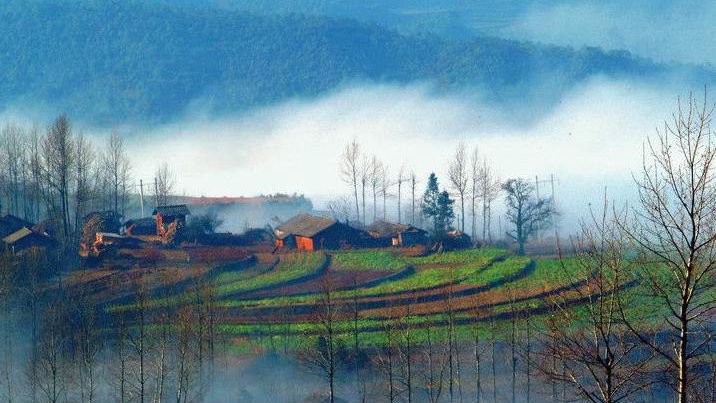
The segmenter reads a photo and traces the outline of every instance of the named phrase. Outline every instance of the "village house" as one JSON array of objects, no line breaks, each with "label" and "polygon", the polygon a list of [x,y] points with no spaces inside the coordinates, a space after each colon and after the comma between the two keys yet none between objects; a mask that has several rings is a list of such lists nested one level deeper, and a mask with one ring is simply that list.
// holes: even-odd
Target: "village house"
[{"label": "village house", "polygon": [[23,228],[29,229],[33,228],[33,224],[28,221],[12,215],[8,214],[0,217],[0,238],[3,238]]},{"label": "village house", "polygon": [[2,239],[2,243],[14,253],[19,253],[28,249],[35,248],[49,248],[55,245],[55,241],[50,237],[45,234],[38,233],[26,227],[23,227]]},{"label": "village house", "polygon": [[170,205],[166,206],[158,206],[153,210],[152,215],[155,216],[156,222],[156,235],[165,236],[169,225],[176,222],[176,226],[179,228],[185,227],[186,221],[186,216],[191,214],[187,206],[185,205]]},{"label": "village house", "polygon": [[330,218],[314,216],[307,214],[298,214],[282,224],[275,229],[276,241],[276,247],[290,247],[302,250],[337,249],[357,245],[369,236],[365,231],[359,230]]},{"label": "village house", "polygon": [[144,235],[146,236],[157,235],[157,228],[156,219],[151,217],[140,218],[127,220],[124,224],[124,231],[125,235],[130,236]]},{"label": "village house", "polygon": [[395,223],[384,221],[377,221],[365,228],[370,235],[376,238],[382,238],[389,239],[392,246],[411,246],[424,244],[428,242],[427,232],[411,225]]}]

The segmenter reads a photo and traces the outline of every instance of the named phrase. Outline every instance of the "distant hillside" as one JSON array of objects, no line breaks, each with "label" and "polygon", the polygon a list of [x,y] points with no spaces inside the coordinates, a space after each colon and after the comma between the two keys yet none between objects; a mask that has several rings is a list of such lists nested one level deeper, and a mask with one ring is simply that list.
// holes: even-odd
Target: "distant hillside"
[{"label": "distant hillside", "polygon": [[363,80],[400,83],[429,79],[445,90],[479,85],[495,97],[525,96],[531,89],[548,87],[550,91],[558,91],[577,81],[593,75],[654,77],[676,70],[713,77],[713,72],[680,67],[668,67],[637,58],[626,52],[605,52],[592,48],[577,50],[524,43],[487,37],[466,41],[453,41],[436,37],[411,37],[374,25],[315,16],[261,16],[212,8],[184,8],[171,5],[105,1],[75,3],[20,1],[12,0],[0,6],[0,106],[48,105],[95,124],[126,122],[158,123],[169,120],[186,110],[193,100],[202,99],[218,112],[239,110],[296,96],[314,96],[348,82]]}]

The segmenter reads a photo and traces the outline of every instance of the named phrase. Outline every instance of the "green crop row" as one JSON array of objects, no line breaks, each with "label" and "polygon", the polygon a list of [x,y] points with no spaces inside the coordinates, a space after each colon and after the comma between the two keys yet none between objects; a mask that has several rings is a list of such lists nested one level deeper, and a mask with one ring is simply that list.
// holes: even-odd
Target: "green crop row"
[{"label": "green crop row", "polygon": [[340,252],[332,254],[333,262],[332,269],[341,270],[385,270],[394,271],[402,269],[405,265],[401,260],[394,256],[392,252],[387,250],[366,250],[364,251],[350,251]]}]

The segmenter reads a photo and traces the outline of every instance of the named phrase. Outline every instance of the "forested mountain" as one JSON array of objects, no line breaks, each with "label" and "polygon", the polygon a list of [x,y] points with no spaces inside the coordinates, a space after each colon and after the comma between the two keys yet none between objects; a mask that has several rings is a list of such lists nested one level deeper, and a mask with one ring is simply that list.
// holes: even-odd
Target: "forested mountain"
[{"label": "forested mountain", "polygon": [[406,36],[386,28],[345,19],[299,15],[260,15],[209,7],[176,6],[159,3],[116,1],[60,2],[11,0],[0,6],[0,107],[49,106],[54,111],[67,111],[72,117],[98,124],[113,124],[119,122],[160,122],[169,120],[186,110],[193,100],[202,99],[218,112],[234,111],[296,96],[313,96],[354,81],[404,83],[416,81],[432,81],[440,90],[478,86],[491,96],[504,98],[527,94],[549,80],[549,92],[556,92],[577,81],[593,75],[654,77],[673,72],[699,76],[699,81],[711,81],[713,72],[701,68],[659,65],[624,52],[606,52],[593,48],[576,50],[486,37],[458,41],[435,36]]}]

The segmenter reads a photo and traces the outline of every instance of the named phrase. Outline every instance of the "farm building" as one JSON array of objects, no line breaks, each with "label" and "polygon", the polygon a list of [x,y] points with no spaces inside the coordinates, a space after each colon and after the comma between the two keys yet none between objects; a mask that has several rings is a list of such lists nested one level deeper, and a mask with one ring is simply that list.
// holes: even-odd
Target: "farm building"
[{"label": "farm building", "polygon": [[45,234],[36,232],[26,227],[21,227],[20,229],[2,238],[2,243],[8,247],[14,253],[18,253],[31,248],[49,248],[55,245],[55,241],[50,237]]},{"label": "farm building", "polygon": [[33,228],[33,224],[25,220],[15,216],[8,214],[0,217],[0,238],[4,238],[17,231],[23,228],[29,229]]},{"label": "farm building", "polygon": [[186,221],[186,216],[191,214],[187,206],[185,205],[170,205],[166,206],[157,206],[151,214],[156,217],[156,233],[163,236],[166,232],[168,226],[175,222],[176,222],[179,227],[185,227]]},{"label": "farm building", "polygon": [[126,235],[157,235],[157,229],[156,220],[151,217],[146,217],[144,218],[140,218],[127,220],[124,224],[124,231]]},{"label": "farm building", "polygon": [[410,225],[405,224],[393,223],[385,221],[377,221],[367,227],[366,229],[371,236],[378,238],[388,238],[393,246],[412,246],[426,243],[428,239],[426,231]]},{"label": "farm building", "polygon": [[443,243],[447,250],[470,248],[472,245],[472,240],[470,236],[461,231],[458,230],[448,231],[443,241]]},{"label": "farm building", "polygon": [[294,247],[301,250],[336,249],[360,244],[364,240],[370,236],[365,232],[354,228],[330,218],[313,216],[308,214],[299,214],[277,227],[275,231],[276,239],[276,246]]}]

